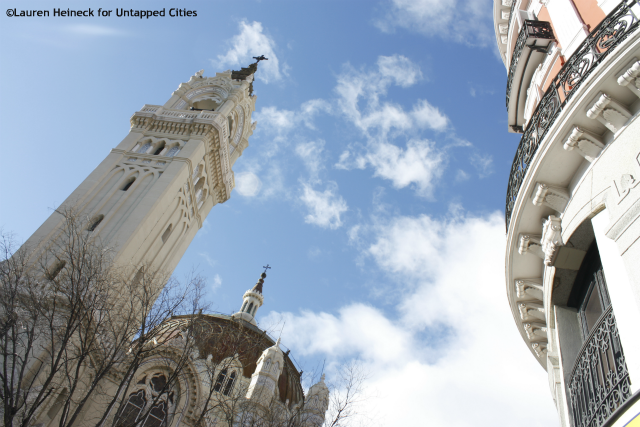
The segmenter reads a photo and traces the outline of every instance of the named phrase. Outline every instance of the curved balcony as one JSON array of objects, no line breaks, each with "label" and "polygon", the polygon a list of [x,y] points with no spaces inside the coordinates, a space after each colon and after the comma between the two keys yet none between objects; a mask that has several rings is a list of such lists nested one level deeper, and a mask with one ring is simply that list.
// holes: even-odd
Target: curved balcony
[{"label": "curved balcony", "polygon": [[525,129],[515,155],[510,174],[506,198],[505,215],[507,232],[508,232],[512,214],[522,183],[542,141],[575,92],[587,78],[627,37],[638,29],[640,23],[639,18],[640,0],[623,0],[590,34],[565,64],[553,80],[535,110]]},{"label": "curved balcony", "polygon": [[535,70],[544,60],[549,48],[555,37],[550,23],[545,21],[525,20],[519,34],[512,54],[506,93],[506,105],[508,112],[509,131],[522,133],[522,127],[525,122],[524,112],[528,88]]},{"label": "curved balcony", "polygon": [[574,427],[599,427],[631,396],[629,375],[625,361],[612,308],[610,305],[597,322],[578,355],[569,383],[569,390],[573,423]]}]

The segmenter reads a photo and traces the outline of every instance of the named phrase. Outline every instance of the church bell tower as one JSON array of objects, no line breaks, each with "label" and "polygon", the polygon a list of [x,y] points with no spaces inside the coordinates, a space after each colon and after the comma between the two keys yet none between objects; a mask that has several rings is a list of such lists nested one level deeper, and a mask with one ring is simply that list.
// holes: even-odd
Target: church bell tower
[{"label": "church bell tower", "polygon": [[87,222],[87,231],[99,238],[102,245],[112,250],[115,262],[120,264],[143,265],[171,274],[213,206],[229,199],[234,186],[233,164],[249,145],[248,140],[256,126],[250,122],[256,100],[252,86],[257,63],[238,71],[217,73],[212,77],[205,77],[202,70],[180,85],[164,105],[145,105],[130,118],[130,132],[28,240],[27,244],[32,250],[43,251],[59,236],[65,223],[64,216],[58,212],[73,212]]}]

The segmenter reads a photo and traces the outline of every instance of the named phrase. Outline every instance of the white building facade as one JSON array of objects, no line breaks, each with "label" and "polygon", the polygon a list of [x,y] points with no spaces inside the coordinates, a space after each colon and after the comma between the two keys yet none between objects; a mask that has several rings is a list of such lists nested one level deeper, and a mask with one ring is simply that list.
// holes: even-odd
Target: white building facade
[{"label": "white building facade", "polygon": [[514,318],[526,347],[548,373],[549,384],[562,426],[624,426],[631,422],[640,423],[640,272],[640,86],[640,4],[635,0],[494,0],[494,21],[498,47],[508,72],[506,101],[509,131],[522,134],[510,174],[506,204],[506,289]]}]

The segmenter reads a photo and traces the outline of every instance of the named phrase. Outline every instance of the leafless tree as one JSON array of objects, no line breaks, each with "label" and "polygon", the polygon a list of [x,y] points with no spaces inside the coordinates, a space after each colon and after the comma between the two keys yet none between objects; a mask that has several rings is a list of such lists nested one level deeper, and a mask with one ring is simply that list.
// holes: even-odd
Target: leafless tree
[{"label": "leafless tree", "polygon": [[[65,220],[57,236],[34,250],[25,246],[18,249],[10,236],[2,235],[0,243],[2,258],[0,262],[0,392],[2,417],[6,427],[29,426],[54,419],[60,427],[77,425],[84,415],[83,411],[99,399],[104,409],[94,413],[93,425],[118,424],[124,412],[124,398],[131,382],[144,360],[155,355],[167,341],[180,342],[182,347],[173,356],[174,370],[164,387],[168,389],[179,374],[192,349],[190,324],[201,309],[200,305],[203,280],[196,275],[183,284],[145,266],[114,266],[110,251],[102,246],[85,221],[72,212],[58,212]],[[166,320],[175,314],[183,314],[181,322],[171,331]],[[108,376],[110,388],[104,388]]]},{"label": "leafless tree", "polygon": [[369,375],[360,361],[351,361],[339,367],[337,373],[335,381],[330,384],[329,407],[325,417],[323,427],[345,427],[355,425],[365,419],[370,421],[368,416],[362,412],[362,404],[373,397],[366,390],[365,385]]}]

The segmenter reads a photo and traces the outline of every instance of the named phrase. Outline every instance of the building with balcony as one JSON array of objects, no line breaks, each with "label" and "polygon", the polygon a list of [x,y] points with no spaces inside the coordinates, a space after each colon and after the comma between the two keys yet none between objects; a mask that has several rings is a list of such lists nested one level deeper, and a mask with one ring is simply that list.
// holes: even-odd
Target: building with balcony
[{"label": "building with balcony", "polygon": [[514,320],[526,346],[548,375],[549,386],[562,426],[585,427],[640,425],[640,185],[640,2],[631,0],[494,0],[494,23],[498,49],[507,70],[506,100],[508,131],[522,134],[511,168],[506,196],[506,289]]}]

